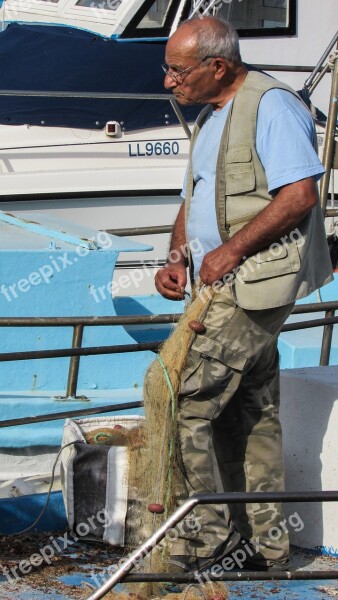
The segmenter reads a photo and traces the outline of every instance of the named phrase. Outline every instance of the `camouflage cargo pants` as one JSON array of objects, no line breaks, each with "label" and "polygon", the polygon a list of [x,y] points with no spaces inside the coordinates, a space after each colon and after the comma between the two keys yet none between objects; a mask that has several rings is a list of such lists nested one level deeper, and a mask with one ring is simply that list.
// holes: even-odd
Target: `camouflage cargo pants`
[{"label": "camouflage cargo pants", "polygon": [[[206,333],[194,339],[182,377],[179,399],[179,434],[184,476],[189,494],[226,491],[282,491],[284,487],[284,471],[281,429],[279,419],[279,358],[276,341],[282,325],[291,312],[293,304],[268,310],[246,311],[235,304],[228,286],[224,286],[214,298],[204,319]],[[197,534],[186,534],[177,540],[171,552],[175,554],[188,554],[204,557],[213,555],[235,527],[245,539],[260,545],[255,562],[271,563],[287,558],[289,548],[288,535],[279,525],[284,517],[279,503],[261,504],[207,505],[196,508],[195,513],[202,530]],[[280,528],[280,537],[276,538],[276,528]]]}]

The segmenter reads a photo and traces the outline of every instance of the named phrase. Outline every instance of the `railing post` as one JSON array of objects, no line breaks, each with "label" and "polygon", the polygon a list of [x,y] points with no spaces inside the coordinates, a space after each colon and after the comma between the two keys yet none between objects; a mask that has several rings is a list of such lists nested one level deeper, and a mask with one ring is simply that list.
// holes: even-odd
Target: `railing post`
[{"label": "railing post", "polygon": [[177,102],[175,98],[171,98],[170,101],[172,107],[189,140],[191,139],[191,135],[192,135],[188,125],[183,115],[182,111],[181,111]]},{"label": "railing post", "polygon": [[[329,324],[324,326],[323,330],[323,334],[321,350],[320,361],[320,366],[328,366],[329,364],[332,341],[333,329],[333,324]],[[329,310],[325,312],[325,318],[330,317],[335,317],[335,310]]]},{"label": "railing post", "polygon": [[143,543],[127,557],[123,563],[109,579],[90,595],[86,600],[99,600],[105,596],[115,585],[125,578],[128,573],[135,567],[139,561],[147,556],[159,543],[165,536],[167,531],[179,523],[198,503],[197,497],[195,496],[187,500],[153,533],[151,537]]},{"label": "railing post", "polygon": [[320,199],[324,217],[326,212],[329,185],[331,174],[331,169],[333,164],[333,160],[335,144],[335,136],[337,116],[338,106],[337,107],[338,85],[338,53],[334,60],[334,65],[332,77],[332,83],[329,109],[325,135],[322,161],[326,170],[321,180],[320,187]]},{"label": "railing post", "polygon": [[[72,397],[76,398],[77,389],[78,377],[80,361],[80,356],[72,356],[70,360],[67,385],[66,396],[67,398]],[[81,348],[82,344],[84,326],[79,324],[74,326],[73,331],[72,348]]]}]

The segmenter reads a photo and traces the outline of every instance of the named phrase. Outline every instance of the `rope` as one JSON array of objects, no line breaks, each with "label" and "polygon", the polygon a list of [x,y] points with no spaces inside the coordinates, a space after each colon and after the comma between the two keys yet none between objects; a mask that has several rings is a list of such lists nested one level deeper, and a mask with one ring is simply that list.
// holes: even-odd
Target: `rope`
[{"label": "rope", "polygon": [[47,495],[46,501],[42,509],[37,517],[33,523],[29,526],[21,531],[10,534],[6,537],[11,537],[23,534],[31,530],[41,519],[45,512],[47,508],[49,503],[53,485],[55,477],[55,471],[57,463],[62,452],[65,448],[76,443],[85,443],[77,440],[76,441],[70,442],[61,447],[57,454],[56,458],[53,464],[51,476],[51,480]]},{"label": "rope", "polygon": [[335,61],[338,59],[338,50],[334,50],[330,56],[329,56],[328,60],[328,64],[331,70],[334,68]]}]

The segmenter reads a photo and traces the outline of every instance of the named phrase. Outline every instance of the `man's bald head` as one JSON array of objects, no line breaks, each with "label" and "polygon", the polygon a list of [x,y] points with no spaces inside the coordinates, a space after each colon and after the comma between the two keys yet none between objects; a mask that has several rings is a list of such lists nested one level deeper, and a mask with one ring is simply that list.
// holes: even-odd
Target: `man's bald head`
[{"label": "man's bald head", "polygon": [[206,56],[217,56],[225,59],[234,66],[238,66],[242,64],[237,33],[227,21],[213,17],[205,17],[201,18],[194,18],[183,22],[169,40],[168,46],[174,44],[187,54],[192,55],[201,60]]},{"label": "man's bald head", "polygon": [[166,47],[165,88],[172,91],[180,104],[212,104],[215,110],[219,110],[234,96],[246,77],[247,71],[241,60],[237,34],[227,22],[213,17],[206,17],[193,19],[183,22],[174,34],[170,37]]}]

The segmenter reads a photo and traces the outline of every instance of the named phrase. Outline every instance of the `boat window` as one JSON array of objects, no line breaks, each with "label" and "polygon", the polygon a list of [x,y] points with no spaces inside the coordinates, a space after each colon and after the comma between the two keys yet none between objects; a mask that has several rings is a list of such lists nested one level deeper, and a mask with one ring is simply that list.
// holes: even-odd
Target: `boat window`
[{"label": "boat window", "polygon": [[153,4],[149,9],[145,15],[137,26],[137,29],[159,28],[164,26],[172,2],[168,2],[168,0],[155,0]]},{"label": "boat window", "polygon": [[152,37],[165,38],[170,35],[172,26],[178,11],[182,19],[187,19],[190,13],[192,4],[190,0],[145,0],[141,7],[127,26],[121,37],[126,38],[143,38]]},{"label": "boat window", "polygon": [[[177,11],[183,7],[180,19],[185,19],[192,15],[199,16],[208,14],[222,17],[231,22],[238,32],[240,37],[254,37],[292,35],[296,33],[296,0],[187,0],[184,4],[183,0],[145,0],[141,7],[124,31],[122,37],[136,38],[155,37],[165,37],[169,35]],[[91,6],[93,1],[100,3],[102,0],[78,0],[78,4],[88,1]],[[114,2],[114,0],[103,0],[105,2]]]},{"label": "boat window", "polygon": [[[219,0],[215,2],[211,0],[208,14],[212,14],[217,16],[222,17],[231,22],[241,37],[247,36],[251,37],[273,35],[292,35],[296,33],[296,0]],[[206,2],[201,2],[201,0],[193,0],[192,12],[196,14],[205,14],[206,8]]]}]

